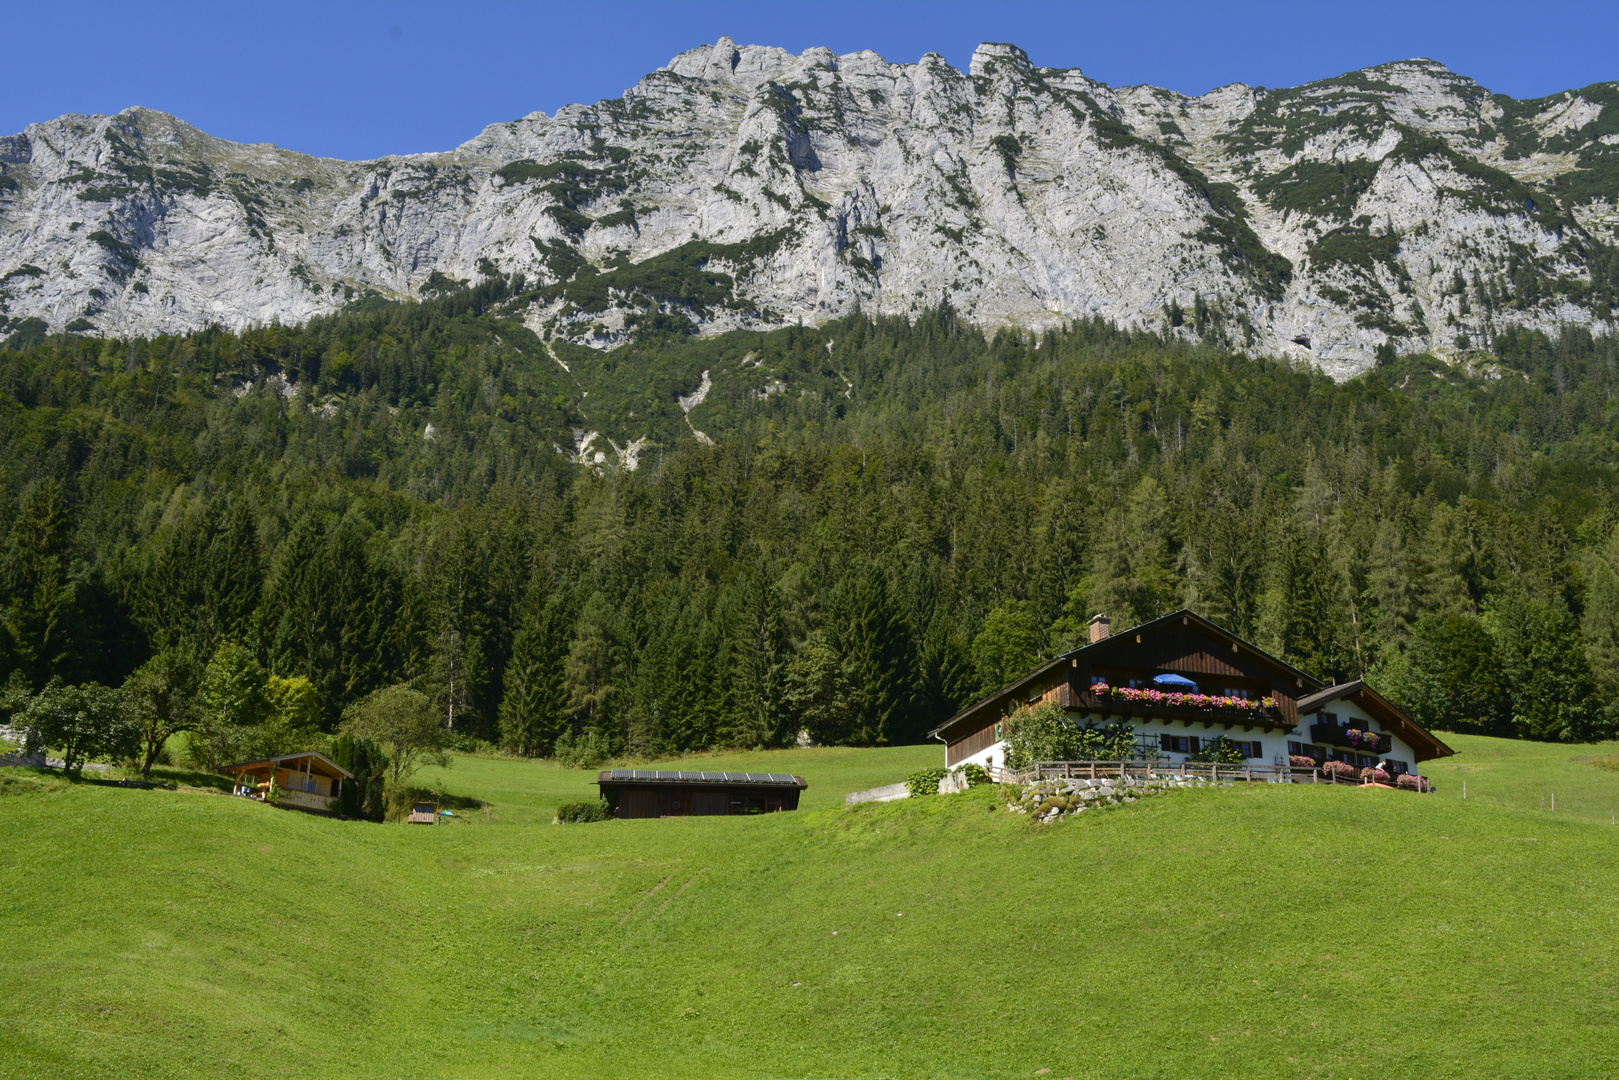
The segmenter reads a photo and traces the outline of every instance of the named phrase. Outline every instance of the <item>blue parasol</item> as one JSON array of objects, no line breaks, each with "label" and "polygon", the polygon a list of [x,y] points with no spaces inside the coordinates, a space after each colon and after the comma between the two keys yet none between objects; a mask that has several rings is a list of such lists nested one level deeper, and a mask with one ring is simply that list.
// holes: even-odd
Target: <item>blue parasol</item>
[{"label": "blue parasol", "polygon": [[1197,684],[1191,680],[1180,675],[1172,673],[1166,673],[1155,676],[1152,680],[1153,685],[1159,688],[1191,692],[1197,692]]}]

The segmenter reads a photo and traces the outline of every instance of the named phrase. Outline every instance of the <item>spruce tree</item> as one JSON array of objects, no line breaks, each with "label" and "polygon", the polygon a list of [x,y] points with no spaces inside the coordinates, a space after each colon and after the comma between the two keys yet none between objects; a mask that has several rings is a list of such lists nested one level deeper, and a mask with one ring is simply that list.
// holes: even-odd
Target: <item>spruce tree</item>
[{"label": "spruce tree", "polygon": [[34,688],[42,687],[50,679],[71,676],[75,595],[70,575],[72,520],[61,483],[51,477],[37,482],[26,495],[12,529],[8,571],[11,600],[4,619],[16,665]]},{"label": "spruce tree", "polygon": [[533,598],[517,630],[506,671],[505,696],[500,705],[501,743],[509,751],[528,756],[549,756],[566,725],[570,712],[564,669],[570,642],[571,615],[565,597],[554,595],[543,599]]}]

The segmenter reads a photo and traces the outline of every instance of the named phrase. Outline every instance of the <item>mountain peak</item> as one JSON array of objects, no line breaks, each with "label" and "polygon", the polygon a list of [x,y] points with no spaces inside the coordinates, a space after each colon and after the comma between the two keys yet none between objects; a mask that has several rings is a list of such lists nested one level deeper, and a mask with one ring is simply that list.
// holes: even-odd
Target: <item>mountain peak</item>
[{"label": "mountain peak", "polygon": [[856,309],[902,315],[947,302],[968,321],[1035,332],[1089,317],[1317,365],[1338,376],[1364,370],[1381,351],[1454,353],[1518,325],[1552,329],[1571,321],[1612,327],[1619,298],[1588,252],[1619,245],[1607,104],[1561,98],[1515,104],[1505,136],[1499,102],[1432,59],[1403,60],[1282,91],[1233,84],[1195,98],[1151,87],[1109,88],[1068,71],[1035,78],[1027,52],[1012,43],[979,44],[964,77],[934,52],[907,66],[870,53],[744,45],[727,36],[678,55],[622,97],[492,125],[454,151],[347,164],[216,139],[165,113],[136,107],[112,117],[62,117],[0,141],[0,337],[37,318],[56,331],[139,335],[310,318],[363,295],[403,299],[499,273],[527,284],[509,312],[544,338],[608,349],[646,332],[702,332],[823,322]]}]

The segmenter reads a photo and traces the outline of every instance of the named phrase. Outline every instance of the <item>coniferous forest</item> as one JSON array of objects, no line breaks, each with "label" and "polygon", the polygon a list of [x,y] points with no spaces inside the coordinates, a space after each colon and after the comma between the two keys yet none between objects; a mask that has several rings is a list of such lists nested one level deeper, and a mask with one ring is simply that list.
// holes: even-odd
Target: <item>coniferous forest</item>
[{"label": "coniferous forest", "polygon": [[[1581,742],[1619,729],[1619,344],[1579,331],[1504,334],[1462,366],[1394,356],[1347,384],[1278,363],[1090,322],[1045,335],[985,334],[944,311],[698,339],[649,317],[638,342],[610,353],[541,340],[501,310],[523,285],[495,277],[409,305],[367,299],[311,324],[135,341],[15,334],[0,357],[0,499],[5,549],[0,674],[12,710],[54,681],[125,688],[149,731],[148,765],[172,730],[197,763],[306,748],[368,694],[405,682],[428,697],[458,742],[583,763],[723,746],[914,742],[969,700],[1080,641],[1091,614],[1108,613],[1117,629],[1186,605],[1327,680],[1366,676],[1434,728]],[[713,387],[688,413],[678,401],[702,382]]]}]

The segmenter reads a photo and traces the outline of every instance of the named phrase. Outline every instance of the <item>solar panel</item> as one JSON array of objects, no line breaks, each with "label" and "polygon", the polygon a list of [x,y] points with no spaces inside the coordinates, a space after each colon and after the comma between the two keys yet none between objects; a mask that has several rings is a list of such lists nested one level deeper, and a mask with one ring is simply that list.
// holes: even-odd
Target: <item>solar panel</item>
[{"label": "solar panel", "polygon": [[611,769],[609,775],[610,780],[620,782],[630,781],[659,782],[789,785],[796,785],[796,778],[791,774],[646,770],[640,769]]}]

